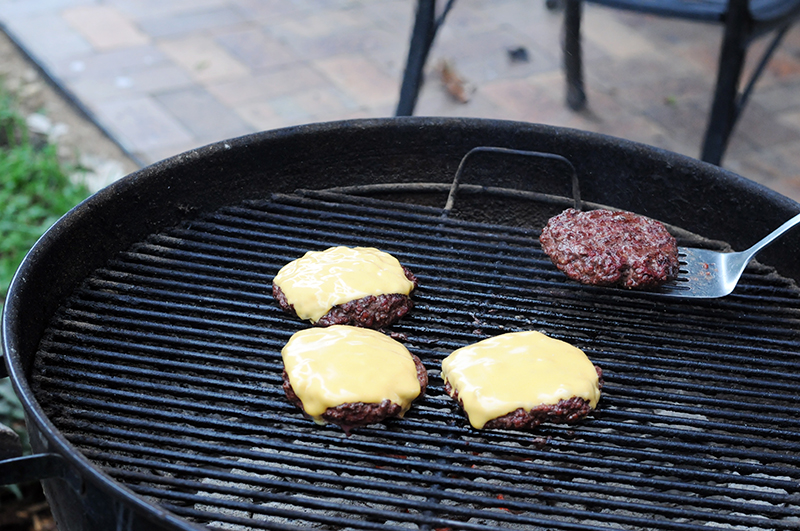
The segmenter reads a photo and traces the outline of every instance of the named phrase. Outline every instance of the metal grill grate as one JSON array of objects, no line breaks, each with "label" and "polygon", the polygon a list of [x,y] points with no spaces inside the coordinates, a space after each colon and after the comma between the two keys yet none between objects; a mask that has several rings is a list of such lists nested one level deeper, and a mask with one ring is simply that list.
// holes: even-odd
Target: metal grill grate
[{"label": "metal grill grate", "polygon": [[[231,206],[151,237],[96,271],[59,311],[42,341],[35,368],[36,395],[53,422],[84,455],[131,490],[189,520],[227,529],[609,529],[695,529],[706,526],[740,529],[795,529],[800,527],[800,296],[794,284],[756,263],[732,297],[688,304],[644,294],[585,287],[566,281],[538,248],[537,231],[441,218],[439,209],[322,192],[312,192]],[[416,402],[405,418],[359,429],[348,438],[336,427],[317,427],[286,401],[281,389],[280,348],[304,324],[283,314],[270,296],[272,276],[288,261],[335,244],[375,246],[393,254],[421,279],[414,311],[392,329],[423,362],[432,375],[427,396]],[[606,384],[598,411],[577,426],[543,426],[535,432],[473,431],[445,392],[438,372],[441,359],[454,349],[502,332],[537,329],[578,346],[604,370]]]}]

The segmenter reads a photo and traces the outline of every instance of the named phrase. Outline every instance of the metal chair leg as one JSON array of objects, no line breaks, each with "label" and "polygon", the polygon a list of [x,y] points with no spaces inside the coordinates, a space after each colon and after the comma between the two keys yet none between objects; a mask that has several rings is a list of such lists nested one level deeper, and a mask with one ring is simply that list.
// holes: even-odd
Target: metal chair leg
[{"label": "metal chair leg", "polygon": [[582,65],[580,31],[582,4],[581,0],[565,0],[564,7],[564,34],[563,51],[567,90],[566,98],[568,106],[577,112],[585,108],[587,101],[584,87]]},{"label": "metal chair leg", "polygon": [[436,30],[435,12],[436,0],[418,0],[416,16],[409,47],[409,51],[400,92],[400,96],[395,116],[409,116],[413,114],[422,81],[423,71],[430,48],[433,42]]},{"label": "metal chair leg", "polygon": [[747,0],[730,0],[719,63],[715,93],[701,153],[701,160],[717,165],[721,163],[732,130],[738,116],[738,87],[746,54],[749,19]]}]

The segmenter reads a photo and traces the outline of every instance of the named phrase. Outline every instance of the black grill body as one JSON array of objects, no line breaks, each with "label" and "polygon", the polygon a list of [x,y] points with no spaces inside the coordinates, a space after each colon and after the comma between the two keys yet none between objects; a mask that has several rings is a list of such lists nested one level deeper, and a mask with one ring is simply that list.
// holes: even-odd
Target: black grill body
[{"label": "black grill body", "polygon": [[[569,196],[569,178],[558,164],[483,156],[466,172],[455,210],[443,219],[441,208],[461,157],[474,146],[491,145],[561,154],[576,166],[584,201],[636,211],[680,227],[681,244],[744,248],[799,211],[796,203],[726,171],[677,155],[599,135],[521,123],[413,118],[314,125],[245,137],[209,146],[146,168],[96,195],[60,221],[33,249],[11,286],[3,320],[3,340],[11,375],[26,408],[36,451],[60,455],[61,478],[44,482],[62,529],[192,529],[201,524],[234,528],[419,529],[694,529],[707,523],[757,529],[792,529],[798,525],[800,411],[796,405],[798,374],[798,235],[787,235],[749,269],[742,286],[726,300],[687,303],[645,294],[584,287],[565,281],[538,248],[538,231],[546,219],[570,204],[568,199],[546,202],[504,192],[509,189]],[[346,438],[338,429],[316,427],[286,401],[280,388],[280,348],[292,333],[307,326],[280,312],[270,295],[270,280],[281,266],[308,250],[337,245],[372,245],[391,252],[421,278],[415,311],[391,329],[421,358],[432,376],[428,394],[403,419],[365,428]],[[577,426],[545,426],[534,432],[474,431],[443,391],[438,364],[451,350],[493,334],[533,328],[580,346],[605,373],[606,385],[599,410]]]}]

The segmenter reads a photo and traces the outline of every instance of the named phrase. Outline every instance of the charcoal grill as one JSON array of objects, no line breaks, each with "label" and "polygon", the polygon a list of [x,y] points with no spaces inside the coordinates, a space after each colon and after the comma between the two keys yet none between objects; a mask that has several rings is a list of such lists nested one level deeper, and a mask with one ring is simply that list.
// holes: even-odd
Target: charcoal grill
[{"label": "charcoal grill", "polygon": [[[744,248],[800,210],[798,204],[727,171],[679,155],[601,135],[524,123],[475,120],[409,118],[320,124],[263,133],[214,144],[145,168],[95,195],[56,224],[31,251],[13,281],[3,318],[3,344],[10,376],[25,407],[35,456],[0,463],[0,478],[41,477],[60,529],[420,529],[425,530],[550,529],[797,529],[800,525],[800,289],[799,234],[790,234],[758,257],[733,295],[720,300],[687,302],[644,293],[581,286],[564,278],[541,252],[537,238],[545,219],[573,203],[570,171],[559,158],[535,159],[490,152],[477,154],[464,169],[453,208],[443,215],[457,166],[469,149],[488,145],[558,154],[573,162],[584,203],[632,210],[668,222],[682,245]],[[270,295],[271,279],[282,265],[308,251],[339,245],[373,245],[394,254],[421,279],[414,311],[390,330],[422,359],[431,376],[428,392],[404,418],[358,429],[347,438],[339,428],[315,426],[288,403],[281,390],[280,348],[304,324],[280,311]],[[502,332],[537,329],[582,348],[604,371],[606,383],[599,409],[577,426],[544,425],[535,431],[473,430],[443,390],[438,364],[453,349]]]}]

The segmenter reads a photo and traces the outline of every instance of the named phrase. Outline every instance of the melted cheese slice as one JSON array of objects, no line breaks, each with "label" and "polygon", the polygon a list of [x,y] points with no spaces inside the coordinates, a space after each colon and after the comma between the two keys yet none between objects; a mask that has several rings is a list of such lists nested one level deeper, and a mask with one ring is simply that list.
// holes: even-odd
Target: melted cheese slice
[{"label": "melted cheese slice", "polygon": [[295,393],[301,401],[305,412],[320,424],[325,423],[321,416],[328,408],[347,403],[379,403],[386,399],[402,407],[401,417],[410,407],[411,403],[421,392],[415,364],[409,352],[402,344],[379,332],[369,329],[343,325],[336,325],[325,328],[313,328],[300,331],[293,335],[282,350],[282,357],[289,380]]},{"label": "melted cheese slice", "polygon": [[396,258],[389,254],[374,248],[363,248],[333,247],[323,251],[310,251],[302,257],[284,266],[275,277],[274,282],[283,292],[288,302],[293,305],[296,313],[302,319],[316,322],[335,306],[371,295],[398,294],[409,295],[415,285],[407,278],[401,265]]},{"label": "melted cheese slice", "polygon": [[487,339],[455,351],[442,361],[442,376],[458,394],[472,426],[480,430],[488,421],[503,416],[521,407],[527,411],[542,404],[555,404],[561,400],[577,396],[586,399],[594,409],[600,397],[599,380],[593,364],[580,349],[535,331],[505,334]]}]

